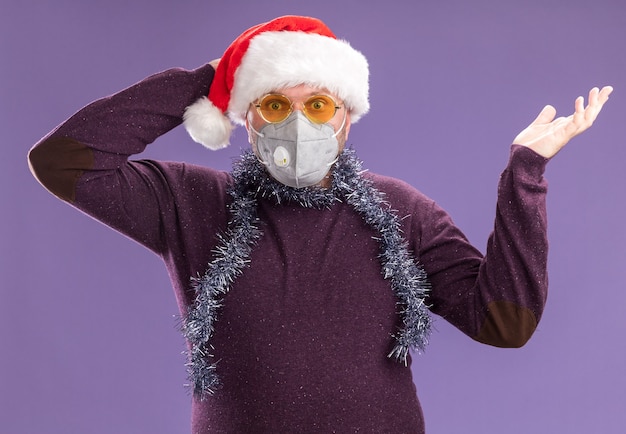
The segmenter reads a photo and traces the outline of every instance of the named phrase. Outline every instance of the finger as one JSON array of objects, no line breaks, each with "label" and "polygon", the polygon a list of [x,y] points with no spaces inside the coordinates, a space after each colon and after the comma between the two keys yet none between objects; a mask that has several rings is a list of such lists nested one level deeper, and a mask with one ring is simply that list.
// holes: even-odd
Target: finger
[{"label": "finger", "polygon": [[598,111],[599,101],[598,103],[599,95],[599,88],[595,87],[590,90],[588,98],[588,104],[585,111],[585,119],[589,122],[593,122],[593,121],[597,115]]},{"label": "finger", "polygon": [[595,105],[598,103],[599,89],[600,88],[594,87],[589,91],[589,95],[588,100],[589,101],[588,105]]},{"label": "finger", "polygon": [[[585,110],[584,103],[584,99],[581,95],[575,99],[575,110],[573,116],[572,114],[572,119],[573,123],[577,126],[581,125],[585,121],[586,117],[589,113],[589,106]],[[591,91],[590,94],[591,96]]]},{"label": "finger", "polygon": [[215,69],[217,69],[217,65],[218,66],[221,59],[220,57],[209,62],[210,65]]},{"label": "finger", "polygon": [[604,104],[607,100],[613,89],[611,86],[604,86],[601,91],[596,87],[592,88],[589,94],[589,103],[585,111],[585,120],[588,124],[587,127],[591,126],[597,117],[601,110]]},{"label": "finger", "polygon": [[604,104],[609,98],[609,96],[613,91],[613,87],[611,86],[604,86],[600,91],[599,95],[599,99],[600,103]]},{"label": "finger", "polygon": [[613,92],[613,86],[604,86],[600,91],[597,87],[592,89],[589,94],[589,106],[595,106],[599,105],[600,107],[609,99],[609,95]]}]

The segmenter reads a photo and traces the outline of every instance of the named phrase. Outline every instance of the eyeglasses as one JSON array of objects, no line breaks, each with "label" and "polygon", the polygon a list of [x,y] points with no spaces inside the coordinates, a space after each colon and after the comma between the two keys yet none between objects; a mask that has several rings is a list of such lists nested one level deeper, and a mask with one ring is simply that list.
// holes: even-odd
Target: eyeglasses
[{"label": "eyeglasses", "polygon": [[[289,117],[293,110],[293,102],[286,96],[279,94],[267,94],[260,99],[258,103],[254,104],[257,111],[263,120],[269,123],[278,123],[283,121]],[[327,95],[313,95],[302,103],[302,111],[307,118],[311,121],[318,124],[322,124],[330,121],[341,107],[336,103],[334,99]]]}]

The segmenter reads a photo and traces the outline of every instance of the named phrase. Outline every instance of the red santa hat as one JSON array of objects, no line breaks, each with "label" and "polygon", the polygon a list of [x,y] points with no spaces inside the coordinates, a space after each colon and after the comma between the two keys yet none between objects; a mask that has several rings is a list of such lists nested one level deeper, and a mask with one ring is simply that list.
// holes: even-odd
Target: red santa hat
[{"label": "red santa hat", "polygon": [[249,105],[260,97],[277,89],[305,84],[325,89],[342,100],[350,112],[353,124],[369,110],[369,70],[366,58],[346,41],[338,39],[324,23],[317,19],[299,16],[284,16],[251,28],[243,33],[227,48],[218,65],[208,95],[201,98],[187,108],[184,114],[184,125],[193,140],[213,150],[228,146],[231,132],[235,124],[244,125]]}]

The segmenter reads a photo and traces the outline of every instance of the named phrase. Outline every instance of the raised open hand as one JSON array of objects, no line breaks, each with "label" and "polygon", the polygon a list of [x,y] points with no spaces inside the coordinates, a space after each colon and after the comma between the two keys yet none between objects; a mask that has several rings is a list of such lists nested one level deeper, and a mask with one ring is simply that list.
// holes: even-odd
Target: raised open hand
[{"label": "raised open hand", "polygon": [[550,105],[545,106],[534,121],[515,138],[514,144],[526,146],[543,156],[547,158],[551,158],[574,137],[588,129],[593,123],[613,90],[612,86],[605,86],[600,91],[597,87],[590,90],[588,105],[584,107],[584,98],[580,95],[575,101],[575,111],[571,116],[555,118],[557,109]]}]

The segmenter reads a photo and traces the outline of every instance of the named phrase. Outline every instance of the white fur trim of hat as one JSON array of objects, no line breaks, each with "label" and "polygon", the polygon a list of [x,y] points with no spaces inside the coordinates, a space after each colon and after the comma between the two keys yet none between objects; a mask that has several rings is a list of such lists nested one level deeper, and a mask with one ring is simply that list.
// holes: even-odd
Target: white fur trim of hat
[{"label": "white fur trim of hat", "polygon": [[313,18],[286,16],[254,27],[245,32],[226,50],[217,68],[208,96],[204,96],[188,107],[184,114],[184,125],[193,140],[211,149],[219,149],[228,146],[233,124],[245,125],[245,117],[251,103],[266,94],[279,89],[305,84],[325,90],[341,99],[350,112],[352,123],[357,122],[369,109],[369,70],[366,58],[346,41],[337,39],[322,22]]}]

